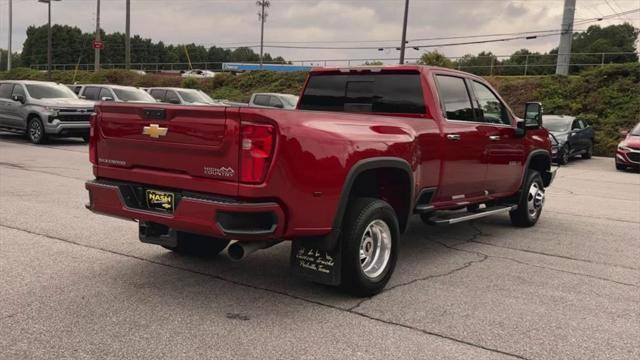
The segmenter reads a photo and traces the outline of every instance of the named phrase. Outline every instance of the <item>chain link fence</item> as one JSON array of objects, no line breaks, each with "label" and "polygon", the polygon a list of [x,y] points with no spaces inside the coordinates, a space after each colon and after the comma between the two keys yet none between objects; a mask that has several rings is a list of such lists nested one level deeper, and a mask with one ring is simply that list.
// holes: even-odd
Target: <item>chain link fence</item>
[{"label": "chain link fence", "polygon": [[[521,55],[481,55],[454,57],[447,57],[451,67],[484,76],[491,75],[554,75],[558,54],[523,54]],[[570,73],[577,73],[584,69],[615,63],[633,63],[638,62],[638,53],[630,52],[603,52],[599,53],[571,53]],[[131,69],[148,72],[167,73],[177,73],[190,69],[199,69],[215,71],[223,71],[222,62],[163,63],[147,62],[143,63],[131,63]],[[322,59],[313,59],[293,60],[286,63],[295,65],[324,67],[331,66],[358,66],[372,64],[396,64],[398,58],[381,58]],[[69,70],[94,71],[94,63],[83,63],[81,64],[52,64],[52,70]],[[101,69],[126,69],[126,63],[101,63]],[[38,70],[47,70],[47,64],[32,64],[30,68]],[[421,58],[406,58],[407,63],[417,63]],[[246,63],[257,63],[255,62],[242,62]]]}]

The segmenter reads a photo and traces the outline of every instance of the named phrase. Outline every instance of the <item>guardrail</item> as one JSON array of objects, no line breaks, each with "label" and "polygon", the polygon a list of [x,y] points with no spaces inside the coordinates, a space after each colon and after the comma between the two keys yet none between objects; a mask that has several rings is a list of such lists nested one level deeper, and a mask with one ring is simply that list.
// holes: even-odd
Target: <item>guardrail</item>
[{"label": "guardrail", "polygon": [[[493,55],[446,57],[455,68],[481,75],[539,75],[554,74],[558,54],[525,54],[521,55]],[[606,65],[612,63],[631,63],[638,62],[639,54],[632,52],[602,52],[598,53],[571,53],[570,72],[577,73],[581,68]],[[312,59],[292,60],[288,62],[272,62],[268,64],[291,64],[305,66],[354,66],[379,63],[392,64],[397,62],[397,58],[393,57],[375,58],[323,59]],[[161,62],[150,62],[148,63],[131,63],[131,69],[153,72],[179,72],[190,68],[217,71],[222,71],[222,62],[165,63]],[[83,64],[52,64],[52,70],[71,70],[94,71],[94,63],[85,63]],[[127,67],[125,63],[107,63],[100,64],[103,69],[123,69]],[[38,70],[47,70],[47,64],[33,64],[29,67]],[[421,58],[406,58],[407,63],[417,63]],[[258,63],[256,62],[242,62],[246,63]]]}]

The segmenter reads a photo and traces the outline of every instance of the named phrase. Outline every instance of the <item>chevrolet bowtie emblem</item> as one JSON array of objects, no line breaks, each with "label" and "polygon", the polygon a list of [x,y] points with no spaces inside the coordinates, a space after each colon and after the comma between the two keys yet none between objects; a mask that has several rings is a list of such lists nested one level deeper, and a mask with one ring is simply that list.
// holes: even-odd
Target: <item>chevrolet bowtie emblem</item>
[{"label": "chevrolet bowtie emblem", "polygon": [[163,128],[156,124],[150,124],[150,126],[145,126],[143,129],[143,133],[144,135],[148,135],[153,138],[158,138],[161,136],[165,136],[167,133],[168,128]]}]

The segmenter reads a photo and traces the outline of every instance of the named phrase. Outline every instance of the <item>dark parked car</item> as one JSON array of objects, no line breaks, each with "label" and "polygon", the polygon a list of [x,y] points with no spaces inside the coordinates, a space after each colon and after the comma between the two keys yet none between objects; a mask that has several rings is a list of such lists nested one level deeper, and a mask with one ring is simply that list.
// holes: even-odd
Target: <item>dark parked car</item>
[{"label": "dark parked car", "polygon": [[625,139],[618,144],[616,155],[616,168],[619,170],[623,170],[629,167],[635,168],[636,170],[640,170],[640,122],[626,135]]},{"label": "dark parked car", "polygon": [[564,165],[574,156],[581,155],[583,159],[587,159],[591,158],[593,152],[594,136],[594,129],[585,121],[571,116],[561,115],[543,115],[543,125],[550,133],[552,137],[552,154],[554,162]]}]

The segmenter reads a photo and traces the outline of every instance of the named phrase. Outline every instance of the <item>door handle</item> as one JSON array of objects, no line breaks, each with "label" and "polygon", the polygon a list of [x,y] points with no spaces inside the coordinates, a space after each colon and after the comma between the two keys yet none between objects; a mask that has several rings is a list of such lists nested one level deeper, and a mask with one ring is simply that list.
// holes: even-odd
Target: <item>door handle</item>
[{"label": "door handle", "polygon": [[459,141],[461,138],[462,137],[458,134],[447,134],[447,136],[446,136],[448,140],[457,141]]},{"label": "door handle", "polygon": [[489,136],[490,141],[498,141],[502,138],[498,135],[493,135]]}]

